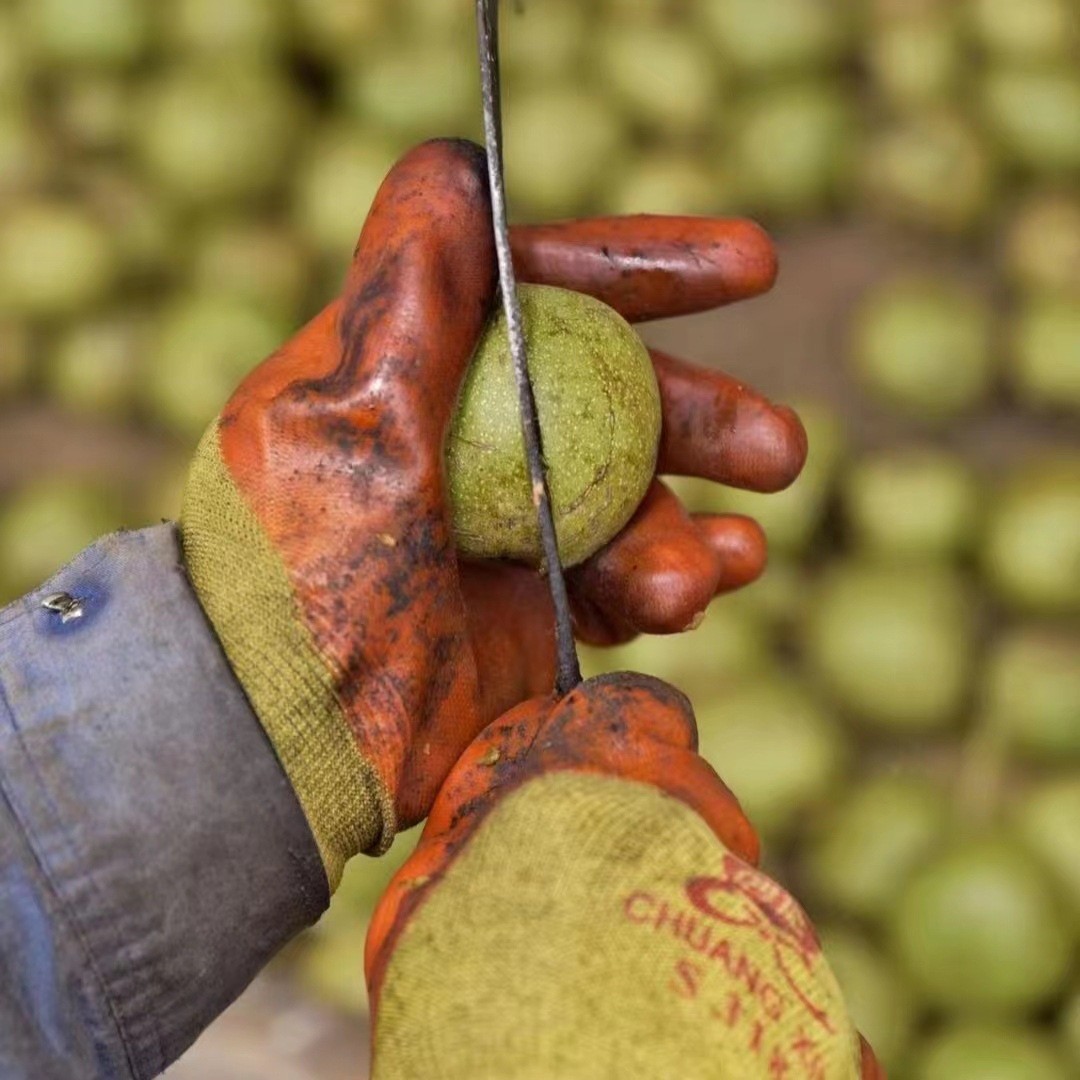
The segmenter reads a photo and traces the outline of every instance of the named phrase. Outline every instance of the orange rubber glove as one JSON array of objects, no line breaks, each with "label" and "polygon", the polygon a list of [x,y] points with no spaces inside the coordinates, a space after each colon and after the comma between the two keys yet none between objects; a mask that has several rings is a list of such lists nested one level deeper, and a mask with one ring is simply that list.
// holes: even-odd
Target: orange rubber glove
[{"label": "orange rubber glove", "polygon": [[[460,753],[486,724],[524,699],[548,689],[553,681],[553,632],[546,586],[534,570],[503,563],[463,563],[455,555],[443,473],[443,450],[460,383],[495,298],[495,263],[484,152],[468,142],[441,140],[417,146],[393,167],[374,201],[341,296],[246,378],[204,437],[190,475],[181,525],[187,568],[205,610],[297,793],[334,888],[348,856],[387,848],[396,830],[421,820]],[[642,216],[519,229],[514,239],[522,279],[590,292],[633,320],[700,310],[761,292],[772,283],[776,262],[769,240],[751,222]],[[569,575],[577,631],[589,641],[620,641],[640,631],[673,632],[685,628],[716,594],[753,580],[764,566],[764,539],[756,524],[740,516],[689,516],[663,484],[657,482],[620,536]],[[805,458],[805,435],[797,418],[729,377],[654,353],[664,420],[658,471],[689,474],[755,490],[775,490],[795,478]]]},{"label": "orange rubber glove", "polygon": [[485,730],[465,752],[441,788],[416,851],[395,876],[375,912],[367,940],[366,967],[373,1012],[373,1080],[407,1077],[514,1080],[538,1077],[706,1080],[884,1080],[872,1053],[852,1025],[807,915],[786,891],[756,868],[758,840],[731,793],[696,751],[696,727],[688,699],[668,685],[644,675],[616,674],[590,679],[558,703],[546,696],[525,702]]}]

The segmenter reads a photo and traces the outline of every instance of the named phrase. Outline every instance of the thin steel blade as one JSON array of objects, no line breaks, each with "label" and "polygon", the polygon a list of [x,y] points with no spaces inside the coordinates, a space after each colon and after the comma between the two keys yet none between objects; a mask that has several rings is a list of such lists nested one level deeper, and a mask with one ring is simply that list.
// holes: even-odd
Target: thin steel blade
[{"label": "thin steel blade", "polygon": [[534,396],[529,378],[524,331],[512,260],[503,172],[500,81],[498,42],[498,0],[476,0],[476,9],[485,137],[494,233],[501,291],[508,331],[509,343],[519,397],[519,405],[529,474],[555,616],[557,658],[556,693],[562,697],[581,682],[581,674],[574,639],[564,574],[560,561],[543,456],[541,435]]}]

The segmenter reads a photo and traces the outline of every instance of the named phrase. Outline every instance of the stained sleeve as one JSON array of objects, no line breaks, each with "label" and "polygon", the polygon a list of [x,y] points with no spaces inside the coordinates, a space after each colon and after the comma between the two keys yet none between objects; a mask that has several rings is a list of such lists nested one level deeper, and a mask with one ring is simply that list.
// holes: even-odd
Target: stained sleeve
[{"label": "stained sleeve", "polygon": [[179,1056],[290,938],[317,919],[329,901],[325,870],[297,799],[185,577],[176,526],[167,525],[109,536],[89,548],[45,585],[0,612],[0,1076],[7,1080],[81,1080],[155,1077]]}]

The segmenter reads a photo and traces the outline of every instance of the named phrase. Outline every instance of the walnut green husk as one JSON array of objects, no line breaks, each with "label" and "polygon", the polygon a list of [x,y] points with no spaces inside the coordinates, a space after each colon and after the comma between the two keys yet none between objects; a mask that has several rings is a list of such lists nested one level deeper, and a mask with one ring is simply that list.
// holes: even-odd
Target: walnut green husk
[{"label": "walnut green husk", "polygon": [[[661,424],[659,394],[649,355],[635,332],[613,309],[589,296],[548,286],[525,286],[519,290],[524,320],[530,375],[537,403],[561,560],[566,567],[580,562],[603,546],[626,524],[646,492],[654,472]],[[489,323],[474,356],[462,390],[449,441],[447,459],[457,545],[463,555],[479,558],[508,558],[540,564],[542,552],[528,476],[505,319],[500,307]]]}]

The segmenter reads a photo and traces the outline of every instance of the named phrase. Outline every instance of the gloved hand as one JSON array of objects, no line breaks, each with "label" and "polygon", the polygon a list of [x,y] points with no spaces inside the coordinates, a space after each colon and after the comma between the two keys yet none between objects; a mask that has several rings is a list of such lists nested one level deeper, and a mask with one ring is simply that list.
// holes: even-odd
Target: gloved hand
[{"label": "gloved hand", "polygon": [[[443,474],[443,447],[458,388],[495,297],[496,273],[484,156],[478,147],[462,141],[433,141],[406,154],[387,175],[364,226],[342,295],[247,377],[204,436],[191,471],[181,523],[187,570],[224,649],[291,780],[335,888],[345,859],[361,850],[383,851],[397,830],[421,819],[460,753],[486,724],[521,701],[551,688],[554,664],[551,615],[546,586],[534,570],[505,563],[460,563],[455,553]],[[750,222],[642,216],[518,229],[514,250],[522,279],[590,292],[633,320],[699,310],[758,293],[772,284],[776,262],[769,240]],[[639,631],[672,632],[685,628],[716,593],[750,582],[764,566],[764,541],[758,526],[744,517],[688,516],[670,492],[656,481],[632,521],[614,541],[569,575],[578,633],[589,641],[619,641]],[[755,490],[781,489],[797,475],[805,457],[805,436],[797,417],[730,378],[654,353],[662,401],[663,430],[658,472],[691,474]]]},{"label": "gloved hand", "polygon": [[417,849],[395,876],[376,909],[367,939],[366,969],[373,1012],[373,1079],[436,1076],[452,1080],[603,1077],[756,1080],[885,1080],[870,1050],[854,1030],[812,927],[799,905],[783,888],[755,868],[758,840],[731,793],[695,750],[697,734],[692,709],[682,693],[651,677],[618,673],[589,680],[557,703],[549,696],[526,701],[487,728],[462,755],[436,799]]}]

